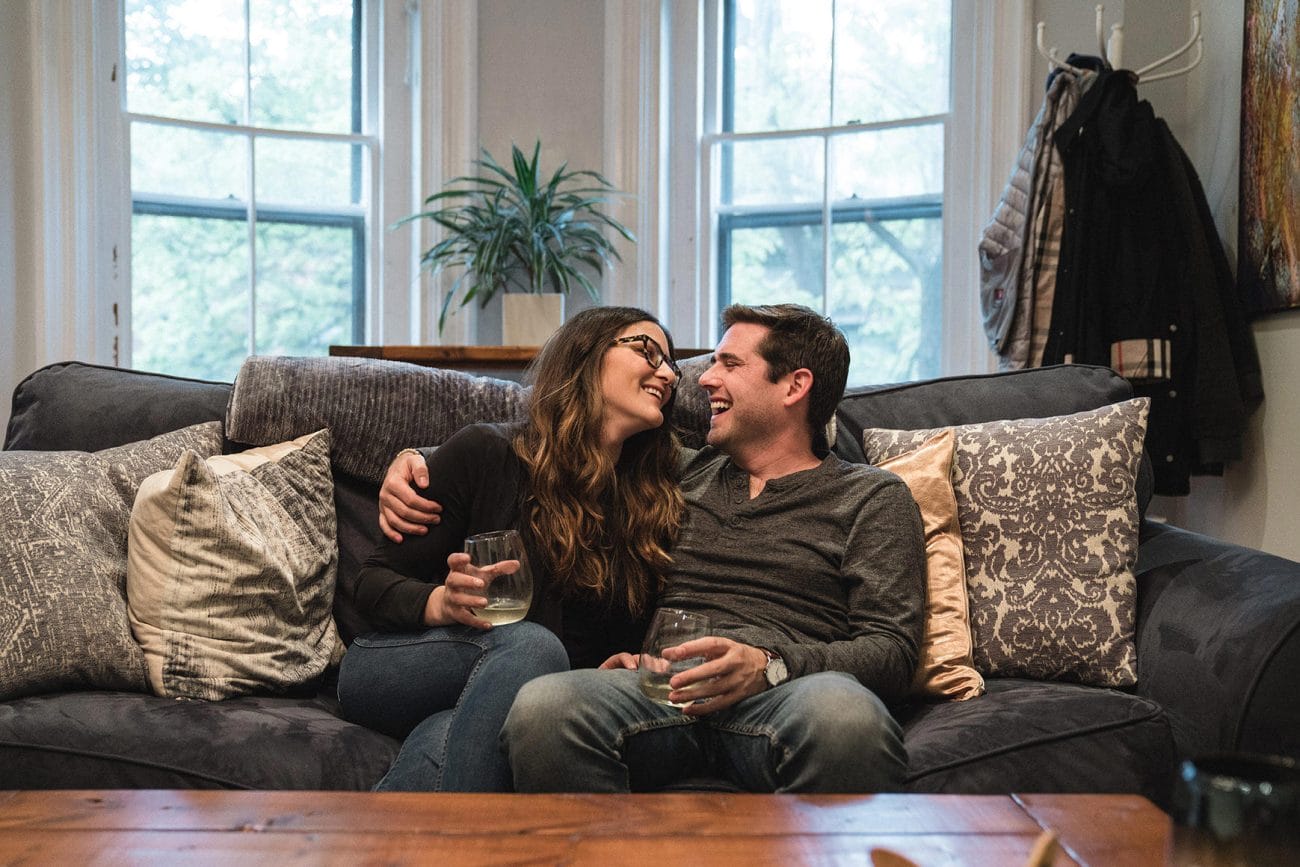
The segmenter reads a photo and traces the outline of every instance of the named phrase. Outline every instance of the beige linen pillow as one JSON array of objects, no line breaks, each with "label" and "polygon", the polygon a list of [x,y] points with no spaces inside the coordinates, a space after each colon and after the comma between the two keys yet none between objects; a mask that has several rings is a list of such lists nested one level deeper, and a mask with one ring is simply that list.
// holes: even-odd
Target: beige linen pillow
[{"label": "beige linen pillow", "polygon": [[127,600],[132,630],[144,651],[149,685],[157,695],[215,700],[243,694],[284,692],[317,678],[341,649],[332,614],[337,555],[329,431],[323,430],[288,442],[206,459],[187,452],[173,470],[151,475],[141,486],[131,515],[127,571]]},{"label": "beige linen pillow", "polygon": [[985,690],[983,678],[973,667],[971,635],[961,533],[958,521],[958,507],[951,480],[954,451],[954,431],[946,429],[925,440],[919,448],[882,461],[878,466],[896,474],[906,483],[920,510],[923,520],[927,568],[927,596],[923,634],[917,670],[912,687],[913,694],[928,698],[964,700],[980,696]]},{"label": "beige linen pillow", "polygon": [[[1136,682],[1134,565],[1137,551],[1138,514],[1134,485],[1143,447],[1149,401],[1143,397],[1072,415],[957,426],[953,479],[964,546],[976,668],[985,675],[1065,680],[1103,686],[1129,686]],[[866,457],[874,464],[912,448],[935,432],[868,429],[863,436]]]}]

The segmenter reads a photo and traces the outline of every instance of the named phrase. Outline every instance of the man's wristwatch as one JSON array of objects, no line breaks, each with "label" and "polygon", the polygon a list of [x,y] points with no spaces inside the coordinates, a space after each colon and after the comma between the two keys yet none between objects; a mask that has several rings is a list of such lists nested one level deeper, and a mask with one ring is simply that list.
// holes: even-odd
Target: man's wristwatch
[{"label": "man's wristwatch", "polygon": [[788,669],[783,659],[765,648],[759,648],[768,657],[764,672],[765,679],[769,687],[778,686],[789,679]]}]

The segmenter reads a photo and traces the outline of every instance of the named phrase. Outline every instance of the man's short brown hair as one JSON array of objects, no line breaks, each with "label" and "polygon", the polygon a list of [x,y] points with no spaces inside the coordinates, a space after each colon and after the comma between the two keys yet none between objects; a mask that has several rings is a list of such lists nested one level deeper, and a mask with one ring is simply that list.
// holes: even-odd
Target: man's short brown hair
[{"label": "man's short brown hair", "polygon": [[769,332],[758,346],[759,355],[768,363],[770,380],[774,382],[794,370],[805,368],[814,374],[808,405],[808,420],[815,450],[822,451],[829,448],[824,431],[843,395],[847,379],[850,354],[846,339],[830,319],[802,305],[788,304],[750,306],[733,303],[722,312],[722,322],[724,330],[740,322],[768,327]]}]

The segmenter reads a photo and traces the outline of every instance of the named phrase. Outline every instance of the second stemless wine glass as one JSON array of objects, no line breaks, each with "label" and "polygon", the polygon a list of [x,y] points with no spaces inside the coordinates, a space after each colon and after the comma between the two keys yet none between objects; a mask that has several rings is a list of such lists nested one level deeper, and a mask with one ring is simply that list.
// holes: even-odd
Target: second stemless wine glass
[{"label": "second stemless wine glass", "polygon": [[684,707],[691,702],[673,702],[668,700],[668,696],[673,690],[668,681],[677,673],[694,667],[706,661],[703,656],[671,661],[662,658],[663,650],[710,634],[710,621],[706,615],[662,607],[656,612],[643,644],[639,665],[641,691],[653,701],[675,707]]},{"label": "second stemless wine glass", "polygon": [[[473,611],[477,616],[495,625],[512,623],[525,618],[531,604],[533,585],[529,563],[518,532],[514,530],[503,530],[469,536],[464,542],[464,552],[470,556],[472,564],[487,583],[482,594],[488,599],[488,606]],[[488,568],[506,561],[518,561],[518,568],[511,570]]]}]

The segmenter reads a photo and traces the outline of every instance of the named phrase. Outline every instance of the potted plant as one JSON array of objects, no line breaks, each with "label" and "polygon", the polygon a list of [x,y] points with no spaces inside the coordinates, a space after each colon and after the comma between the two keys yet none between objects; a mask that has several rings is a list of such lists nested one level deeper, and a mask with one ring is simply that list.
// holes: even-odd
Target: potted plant
[{"label": "potted plant", "polygon": [[[552,331],[563,319],[562,299],[576,281],[598,302],[600,294],[588,275],[621,258],[606,230],[634,243],[632,232],[601,209],[617,192],[605,178],[593,171],[569,171],[565,162],[546,179],[539,169],[540,141],[536,142],[531,159],[512,144],[511,170],[499,164],[485,148],[476,164],[481,170],[479,175],[453,178],[445,189],[426,198],[425,210],[402,221],[430,219],[443,228],[442,238],[422,255],[421,264],[435,275],[448,268],[460,270],[443,303],[439,319],[440,333],[453,300],[459,295],[461,306],[477,299],[482,308],[499,292],[527,293],[534,297],[550,291],[558,301]],[[524,342],[509,336],[509,315],[503,323],[503,343]]]}]

